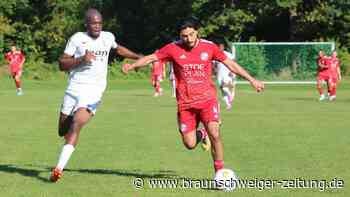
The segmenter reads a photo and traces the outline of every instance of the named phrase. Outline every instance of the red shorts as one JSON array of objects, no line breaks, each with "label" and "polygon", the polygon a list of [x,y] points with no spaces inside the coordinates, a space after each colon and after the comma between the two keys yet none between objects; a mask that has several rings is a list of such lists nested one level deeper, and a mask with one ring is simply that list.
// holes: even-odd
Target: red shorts
[{"label": "red shorts", "polygon": [[162,75],[152,75],[151,81],[152,79],[152,84],[153,84],[158,81],[161,82],[163,81],[163,79]]},{"label": "red shorts", "polygon": [[210,122],[220,122],[220,115],[219,117],[220,111],[219,105],[217,101],[218,100],[211,100],[199,105],[201,106],[187,108],[185,109],[178,110],[177,114],[178,122],[179,129],[181,133],[187,133],[195,130],[198,126],[201,121],[204,125]]},{"label": "red shorts", "polygon": [[16,69],[18,70],[12,70],[10,71],[11,73],[12,78],[13,77],[17,76],[21,76],[22,74],[22,70],[20,69]]},{"label": "red shorts", "polygon": [[323,75],[318,75],[317,80],[319,82],[325,81],[329,83],[337,83],[338,79],[337,81],[337,77],[331,76],[330,74],[326,75],[325,74]]}]

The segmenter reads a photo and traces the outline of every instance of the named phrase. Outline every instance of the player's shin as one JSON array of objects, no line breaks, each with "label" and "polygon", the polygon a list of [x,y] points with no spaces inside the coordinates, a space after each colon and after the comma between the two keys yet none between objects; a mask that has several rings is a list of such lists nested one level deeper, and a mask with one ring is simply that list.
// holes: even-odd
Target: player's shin
[{"label": "player's shin", "polygon": [[208,127],[208,133],[210,138],[211,144],[211,148],[213,161],[215,172],[219,170],[224,168],[224,150],[223,145],[219,132],[219,124],[215,122],[216,123],[209,124]]},{"label": "player's shin", "polygon": [[317,89],[319,93],[319,95],[323,95],[323,90],[322,86],[320,82],[318,82],[317,87]]},{"label": "player's shin", "polygon": [[19,80],[15,79],[16,88],[19,89],[21,89],[21,80],[17,79]]},{"label": "player's shin", "polygon": [[59,158],[58,162],[57,167],[58,168],[61,170],[63,170],[70,158],[72,154],[75,149],[75,147],[73,145],[69,144],[65,144],[63,147],[61,152]]}]

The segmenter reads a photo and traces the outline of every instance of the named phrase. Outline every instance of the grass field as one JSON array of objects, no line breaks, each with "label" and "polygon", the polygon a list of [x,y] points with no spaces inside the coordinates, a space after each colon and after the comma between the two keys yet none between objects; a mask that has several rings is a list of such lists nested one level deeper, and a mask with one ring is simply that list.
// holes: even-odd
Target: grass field
[{"label": "grass field", "polygon": [[[111,81],[96,116],[83,131],[77,148],[68,164],[63,177],[58,183],[53,184],[47,181],[51,169],[56,163],[63,141],[57,137],[57,119],[66,81],[24,81],[24,96],[16,97],[13,84],[9,79],[0,79],[0,197],[93,197],[116,196],[262,196],[318,196],[350,196],[350,132],[350,86],[348,82],[343,82],[338,91],[338,99],[334,102],[319,102],[316,90],[313,86],[268,86],[263,94],[257,94],[247,85],[238,86],[237,97],[232,112],[222,111],[222,135],[225,147],[225,166],[234,169],[241,179],[274,180],[330,180],[337,178],[338,182],[344,181],[344,188],[339,189],[327,188],[323,192],[318,188],[308,189],[304,188],[294,189],[277,187],[260,191],[256,189],[238,189],[231,193],[207,189],[167,189],[153,188],[147,183],[152,179],[172,179],[180,181],[184,178],[192,180],[211,179],[213,175],[212,161],[208,152],[203,152],[199,147],[193,151],[187,151],[182,144],[177,130],[175,101],[166,87],[165,97],[154,98],[148,81]],[[144,189],[135,189],[133,185],[134,178],[142,178],[145,182]]]}]

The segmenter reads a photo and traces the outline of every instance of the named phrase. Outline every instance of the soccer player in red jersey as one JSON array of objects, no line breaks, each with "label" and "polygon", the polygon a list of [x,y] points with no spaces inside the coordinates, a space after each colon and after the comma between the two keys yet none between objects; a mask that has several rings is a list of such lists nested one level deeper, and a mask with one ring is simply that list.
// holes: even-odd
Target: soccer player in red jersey
[{"label": "soccer player in red jersey", "polygon": [[164,78],[164,74],[165,68],[164,70],[165,65],[163,61],[154,61],[152,64],[152,76],[151,78],[152,84],[155,90],[154,96],[156,97],[162,95],[162,89],[160,85]]},{"label": "soccer player in red jersey", "polygon": [[333,51],[331,55],[331,61],[332,61],[330,69],[330,77],[331,81],[330,94],[329,100],[331,101],[335,100],[336,96],[336,90],[338,81],[342,80],[341,79],[340,65],[340,61],[337,57],[337,52],[335,51]]},{"label": "soccer player in red jersey", "polygon": [[16,91],[18,96],[22,95],[23,94],[21,86],[21,78],[20,80],[22,73],[23,65],[25,61],[25,56],[22,52],[17,50],[15,46],[11,46],[11,51],[5,54],[5,58],[7,61],[9,65],[9,69],[10,73],[14,80],[16,85]]},{"label": "soccer player in red jersey", "polygon": [[[215,171],[217,171],[224,168],[224,149],[219,130],[219,124],[220,118],[216,90],[215,86],[211,78],[212,72],[212,61],[217,60],[224,63],[231,71],[240,75],[247,79],[257,91],[262,91],[265,85],[248,74],[249,73],[235,62],[227,57],[213,42],[198,38],[198,27],[195,21],[189,20],[183,22],[179,27],[180,40],[166,45],[156,52],[150,55],[145,56],[132,64],[127,64],[123,65],[123,72],[126,73],[131,69],[144,66],[154,61],[161,60],[165,60],[173,62],[174,72],[177,84],[176,85],[177,114],[179,127],[183,142],[186,148],[190,149],[194,149],[199,141],[202,141],[205,146],[211,144],[211,150]],[[197,130],[197,127],[200,122],[204,125],[204,129]]]},{"label": "soccer player in red jersey", "polygon": [[317,88],[319,92],[320,96],[319,100],[321,101],[327,99],[328,95],[324,93],[322,86],[322,83],[325,82],[327,83],[328,89],[328,94],[330,94],[331,88],[331,86],[333,82],[332,77],[331,79],[330,68],[332,63],[332,59],[329,57],[325,56],[323,51],[319,51],[319,56],[317,61],[318,67],[317,84]]}]

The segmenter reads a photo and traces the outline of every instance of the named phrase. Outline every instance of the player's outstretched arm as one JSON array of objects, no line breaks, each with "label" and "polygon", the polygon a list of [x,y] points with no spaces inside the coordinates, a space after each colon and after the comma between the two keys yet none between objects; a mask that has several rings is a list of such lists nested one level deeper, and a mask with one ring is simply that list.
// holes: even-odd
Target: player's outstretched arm
[{"label": "player's outstretched arm", "polygon": [[121,45],[117,45],[119,46],[116,49],[117,54],[118,54],[126,58],[133,59],[135,60],[140,58],[144,56],[139,54],[138,54],[132,51]]},{"label": "player's outstretched arm", "polygon": [[342,79],[341,74],[341,72],[340,67],[337,67],[338,80],[341,80]]},{"label": "player's outstretched arm", "polygon": [[243,77],[248,80],[251,84],[258,92],[263,91],[264,87],[264,83],[254,78],[243,68],[240,65],[228,58],[222,62],[232,71],[232,72],[237,74]]},{"label": "player's outstretched arm", "polygon": [[91,61],[96,59],[95,55],[92,53],[94,52],[86,51],[85,55],[81,57],[77,58],[75,58],[70,55],[64,53],[59,59],[59,67],[61,71],[68,71],[73,68],[84,63],[91,63]]},{"label": "player's outstretched arm", "polygon": [[148,55],[143,57],[139,59],[135,62],[132,64],[125,64],[122,66],[122,70],[126,75],[128,72],[128,71],[133,69],[143,67],[154,61],[158,60],[157,56],[154,54],[150,54],[152,55]]}]

